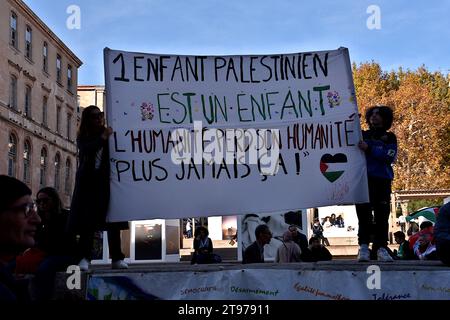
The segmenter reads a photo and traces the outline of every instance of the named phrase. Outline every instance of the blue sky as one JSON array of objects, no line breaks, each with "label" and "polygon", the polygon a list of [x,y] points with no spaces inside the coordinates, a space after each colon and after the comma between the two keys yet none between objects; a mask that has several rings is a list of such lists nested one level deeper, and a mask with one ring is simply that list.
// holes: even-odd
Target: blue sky
[{"label": "blue sky", "polygon": [[[318,0],[312,1],[290,0],[99,0],[24,0],[31,8],[72,50],[85,63],[79,70],[79,84],[103,84],[103,48],[152,53],[177,54],[198,54],[205,55],[286,53],[332,49],[343,46],[349,48],[351,60],[358,63],[373,60],[380,63],[384,70],[403,68],[415,69],[423,64],[430,70],[448,73],[450,69],[450,18],[450,1],[362,0]],[[65,12],[70,5],[78,5],[81,10],[81,29],[70,30],[65,26],[69,14]],[[378,5],[381,11],[381,30],[369,30],[365,24],[370,15],[366,11],[369,5]]]}]

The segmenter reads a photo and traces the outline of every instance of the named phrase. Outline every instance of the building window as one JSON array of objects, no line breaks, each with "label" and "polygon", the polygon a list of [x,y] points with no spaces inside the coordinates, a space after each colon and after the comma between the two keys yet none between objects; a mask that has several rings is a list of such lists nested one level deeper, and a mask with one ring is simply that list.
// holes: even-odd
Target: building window
[{"label": "building window", "polygon": [[17,110],[17,78],[13,75],[11,75],[10,82],[10,98],[9,105],[11,109]]},{"label": "building window", "polygon": [[40,164],[40,186],[41,188],[46,186],[47,165],[47,150],[44,148],[41,149]]},{"label": "building window", "polygon": [[27,139],[24,143],[23,160],[23,169],[24,167],[23,176],[23,180],[25,183],[30,184],[31,180],[30,168],[31,150],[31,146],[29,141]]},{"label": "building window", "polygon": [[18,45],[17,36],[17,15],[13,12],[11,12],[10,21],[10,45],[11,45],[17,49]]},{"label": "building window", "polygon": [[17,150],[17,139],[15,135],[11,133],[9,136],[8,153],[8,175],[12,177],[16,177],[16,170]]},{"label": "building window", "polygon": [[48,72],[48,45],[45,41],[43,44],[43,70],[46,72]]},{"label": "building window", "polygon": [[42,113],[42,124],[47,127],[48,123],[47,121],[48,113],[47,111],[48,107],[48,98],[44,96],[43,98]]},{"label": "building window", "polygon": [[58,53],[56,61],[56,78],[59,83],[61,83],[61,57]]},{"label": "building window", "polygon": [[59,106],[57,106],[56,119],[56,131],[57,133],[61,133],[61,107]]},{"label": "building window", "polygon": [[25,41],[25,55],[28,59],[32,60],[32,29],[28,26],[26,26]]},{"label": "building window", "polygon": [[25,91],[25,103],[24,108],[25,116],[30,117],[31,117],[31,88],[30,86],[26,86]]},{"label": "building window", "polygon": [[72,126],[71,122],[72,120],[72,116],[69,112],[67,115],[67,129],[66,127],[67,135],[67,139],[70,140],[71,138],[71,132]]},{"label": "building window", "polygon": [[72,91],[72,66],[70,65],[68,65],[67,74],[67,88],[71,93]]},{"label": "building window", "polygon": [[55,168],[54,185],[55,189],[59,191],[60,187],[60,165],[61,167],[60,160],[60,156],[58,152],[55,157],[55,163],[54,161]]},{"label": "building window", "polygon": [[72,194],[71,193],[71,179],[72,171],[71,162],[69,158],[66,160],[65,177],[65,193],[68,195]]}]

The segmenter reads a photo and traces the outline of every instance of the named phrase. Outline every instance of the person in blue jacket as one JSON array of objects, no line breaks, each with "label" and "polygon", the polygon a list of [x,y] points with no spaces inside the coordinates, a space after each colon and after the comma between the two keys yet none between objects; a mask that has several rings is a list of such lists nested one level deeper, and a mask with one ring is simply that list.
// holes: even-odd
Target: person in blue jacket
[{"label": "person in blue jacket", "polygon": [[450,201],[440,208],[437,218],[437,221],[434,227],[434,235],[436,243],[437,253],[440,260],[448,266],[450,266]]},{"label": "person in blue jacket", "polygon": [[395,134],[388,131],[391,127],[393,120],[393,113],[392,109],[386,106],[375,106],[368,109],[365,116],[366,121],[369,126],[369,130],[362,132],[363,138],[357,146],[365,153],[367,164],[367,168],[369,195],[369,203],[357,204],[356,207],[359,224],[358,240],[360,245],[358,257],[359,261],[370,261],[370,254],[368,246],[372,236],[373,240],[372,252],[376,252],[378,261],[394,261],[386,249],[387,246],[389,223],[391,186],[394,174],[392,164],[396,158],[397,152],[397,140]]}]

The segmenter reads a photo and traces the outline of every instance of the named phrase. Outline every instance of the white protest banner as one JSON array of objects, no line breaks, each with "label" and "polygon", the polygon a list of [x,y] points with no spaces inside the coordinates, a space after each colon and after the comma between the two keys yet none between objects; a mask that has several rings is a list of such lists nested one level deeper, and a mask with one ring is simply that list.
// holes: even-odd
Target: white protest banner
[{"label": "white protest banner", "polygon": [[[87,300],[152,300],[156,299],[173,300],[392,300],[450,300],[450,279],[448,270],[390,270],[382,269],[379,278],[378,288],[372,287],[374,275],[370,270],[371,265],[366,265],[367,270],[295,270],[295,264],[273,264],[270,268],[214,271],[204,272],[189,271],[171,272],[150,272],[146,273],[138,272],[95,274],[89,275],[87,286]],[[313,266],[321,268],[319,264]]]},{"label": "white protest banner", "polygon": [[115,130],[110,139],[111,196],[108,220],[113,221],[237,214],[275,211],[368,201],[366,167],[364,155],[357,146],[361,133],[348,51],[345,47],[338,50],[288,54],[232,56],[195,56],[161,55],[117,51],[106,48],[104,52],[108,124]]}]

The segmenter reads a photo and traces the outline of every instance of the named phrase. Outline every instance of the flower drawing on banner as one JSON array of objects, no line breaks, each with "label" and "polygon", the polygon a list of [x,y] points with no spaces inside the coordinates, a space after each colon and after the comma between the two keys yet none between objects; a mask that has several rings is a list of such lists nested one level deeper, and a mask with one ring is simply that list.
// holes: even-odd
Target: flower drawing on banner
[{"label": "flower drawing on banner", "polygon": [[140,107],[141,111],[142,121],[151,120],[153,119],[154,115],[154,109],[153,104],[149,102],[150,103],[143,102]]},{"label": "flower drawing on banner", "polygon": [[329,91],[327,94],[328,102],[330,107],[332,108],[336,106],[339,106],[341,102],[341,98],[338,92],[336,91]]}]

